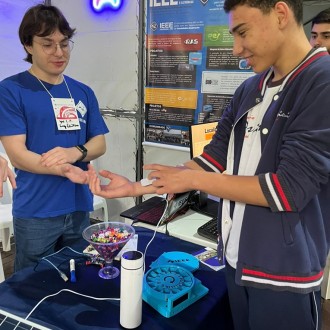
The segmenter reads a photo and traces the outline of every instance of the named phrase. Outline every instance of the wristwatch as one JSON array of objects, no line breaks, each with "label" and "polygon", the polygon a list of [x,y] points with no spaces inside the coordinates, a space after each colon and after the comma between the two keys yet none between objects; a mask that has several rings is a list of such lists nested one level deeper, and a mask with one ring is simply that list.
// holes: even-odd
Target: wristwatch
[{"label": "wristwatch", "polygon": [[85,145],[77,145],[76,148],[82,153],[82,157],[79,159],[78,160],[78,161],[82,161],[87,155],[88,150],[83,146]]}]

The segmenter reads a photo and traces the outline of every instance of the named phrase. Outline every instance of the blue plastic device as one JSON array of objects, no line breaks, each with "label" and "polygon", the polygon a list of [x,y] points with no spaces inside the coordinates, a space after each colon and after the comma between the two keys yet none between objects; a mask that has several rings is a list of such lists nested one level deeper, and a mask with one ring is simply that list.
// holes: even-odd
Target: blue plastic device
[{"label": "blue plastic device", "polygon": [[150,305],[162,315],[168,318],[175,315],[208,293],[209,289],[202,285],[201,281],[195,278],[191,272],[198,268],[199,262],[197,258],[187,253],[174,251],[162,254],[156,261],[151,264],[151,269],[144,275],[143,290],[142,296],[144,301]]}]

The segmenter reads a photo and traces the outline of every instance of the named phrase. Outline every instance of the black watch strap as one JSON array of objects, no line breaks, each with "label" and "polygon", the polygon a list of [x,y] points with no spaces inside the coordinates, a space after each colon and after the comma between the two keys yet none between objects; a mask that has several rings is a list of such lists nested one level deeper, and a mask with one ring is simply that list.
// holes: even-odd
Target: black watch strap
[{"label": "black watch strap", "polygon": [[82,157],[79,159],[78,160],[78,161],[82,161],[87,155],[88,150],[82,145],[77,145],[76,148],[82,153]]}]

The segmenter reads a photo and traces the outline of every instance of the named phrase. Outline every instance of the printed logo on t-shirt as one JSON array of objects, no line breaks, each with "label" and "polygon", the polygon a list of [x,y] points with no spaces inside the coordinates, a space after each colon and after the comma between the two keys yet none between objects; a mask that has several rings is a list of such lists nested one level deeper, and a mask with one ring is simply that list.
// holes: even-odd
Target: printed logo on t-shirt
[{"label": "printed logo on t-shirt", "polygon": [[247,116],[246,125],[246,129],[245,138],[249,138],[251,134],[256,133],[260,131],[262,117],[261,119],[259,115],[260,110],[258,105],[256,106],[250,110]]}]

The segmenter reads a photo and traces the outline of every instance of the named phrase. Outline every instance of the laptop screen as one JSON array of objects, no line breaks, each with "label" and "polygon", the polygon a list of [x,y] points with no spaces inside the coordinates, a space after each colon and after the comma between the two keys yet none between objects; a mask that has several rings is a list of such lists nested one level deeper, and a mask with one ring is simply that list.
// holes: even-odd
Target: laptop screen
[{"label": "laptop screen", "polygon": [[[142,222],[147,223],[153,225],[162,225],[168,222],[173,219],[180,214],[186,211],[189,207],[190,202],[190,198],[193,192],[188,192],[184,193],[176,194],[172,195],[168,195],[164,198],[159,196],[155,196],[121,213],[120,215],[126,218],[130,218],[135,222]],[[165,211],[165,209],[167,203],[167,207]]]},{"label": "laptop screen", "polygon": [[203,123],[199,124],[191,125],[189,129],[190,149],[190,154],[191,158],[197,157],[198,156],[202,154],[204,146],[208,144],[211,140],[216,130],[216,129],[218,122],[216,121],[217,122]]},{"label": "laptop screen", "polygon": [[[201,155],[205,146],[210,143],[211,140],[217,129],[218,121],[213,122],[199,124],[191,125],[189,130],[190,146],[190,154],[191,158]],[[214,201],[213,199],[219,200],[214,197],[210,199],[208,194],[204,192],[199,191],[195,198],[195,202],[190,206],[194,211],[208,215],[213,217],[217,216],[218,210],[218,201]]]},{"label": "laptop screen", "polygon": [[186,193],[182,193],[171,195],[167,195],[168,206],[165,215],[163,216],[163,220],[161,224],[165,223],[171,220],[177,216],[179,212],[188,208],[189,206],[190,199],[192,195],[195,192],[184,192]]}]

